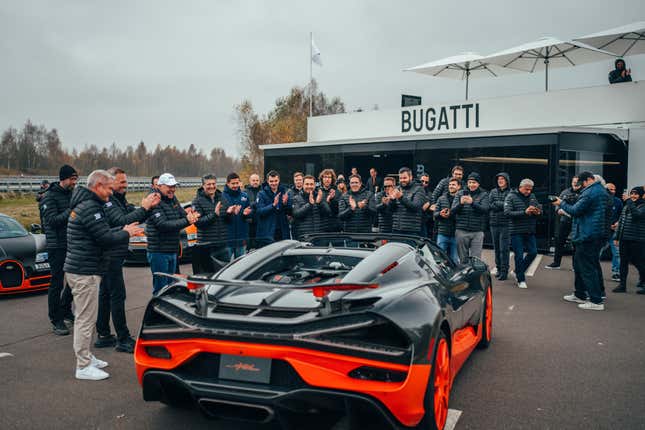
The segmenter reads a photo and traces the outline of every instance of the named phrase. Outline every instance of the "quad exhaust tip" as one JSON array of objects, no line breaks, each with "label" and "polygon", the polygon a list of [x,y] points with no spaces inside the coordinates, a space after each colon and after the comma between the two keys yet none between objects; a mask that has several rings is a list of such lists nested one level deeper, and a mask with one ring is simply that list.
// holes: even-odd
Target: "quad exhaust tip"
[{"label": "quad exhaust tip", "polygon": [[265,424],[273,420],[275,413],[273,409],[267,406],[230,401],[205,398],[199,398],[198,403],[202,410],[208,415],[213,417],[238,420],[248,421],[256,423]]}]

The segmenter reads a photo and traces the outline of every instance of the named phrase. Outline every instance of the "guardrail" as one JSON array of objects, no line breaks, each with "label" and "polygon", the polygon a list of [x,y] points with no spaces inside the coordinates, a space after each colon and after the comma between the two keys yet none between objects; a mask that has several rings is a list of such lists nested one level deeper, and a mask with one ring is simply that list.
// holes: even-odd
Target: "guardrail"
[{"label": "guardrail", "polygon": [[[54,176],[0,176],[0,192],[36,192],[40,190],[40,185],[43,180],[47,180],[50,182],[58,181],[58,177]],[[150,177],[128,177],[128,190],[133,191],[138,191],[147,190],[150,186]],[[197,177],[176,177],[177,181],[184,187],[197,187],[201,185],[201,178]],[[86,184],[87,178],[85,175],[78,178],[80,184]],[[217,185],[221,185],[219,179]]]}]

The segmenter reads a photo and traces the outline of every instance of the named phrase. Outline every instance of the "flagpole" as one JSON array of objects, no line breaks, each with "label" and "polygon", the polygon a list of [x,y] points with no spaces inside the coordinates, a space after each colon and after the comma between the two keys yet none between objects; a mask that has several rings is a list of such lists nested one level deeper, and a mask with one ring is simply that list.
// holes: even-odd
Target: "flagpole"
[{"label": "flagpole", "polygon": [[310,63],[310,78],[309,85],[310,89],[309,112],[309,116],[312,117],[313,115],[313,71],[312,73],[313,65],[313,34],[314,33],[310,32],[310,53],[309,57]]}]

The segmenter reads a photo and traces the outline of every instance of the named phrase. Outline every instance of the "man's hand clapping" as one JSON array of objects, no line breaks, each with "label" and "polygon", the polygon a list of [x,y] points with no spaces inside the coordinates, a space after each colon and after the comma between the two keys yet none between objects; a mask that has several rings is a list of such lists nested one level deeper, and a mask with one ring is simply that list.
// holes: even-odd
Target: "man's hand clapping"
[{"label": "man's hand clapping", "polygon": [[335,196],[335,189],[332,188],[329,193],[326,200],[327,200],[328,204]]},{"label": "man's hand clapping", "polygon": [[367,206],[367,202],[368,203],[366,199],[359,201],[358,204],[357,204],[360,209],[362,209]]},{"label": "man's hand clapping", "polygon": [[277,193],[274,198],[273,203],[273,207],[277,207],[278,203],[279,205],[280,197],[281,193]]},{"label": "man's hand clapping", "polygon": [[450,210],[447,208],[443,208],[439,213],[440,216],[444,218],[448,218],[450,215]]},{"label": "man's hand clapping", "polygon": [[316,203],[319,204],[322,202],[323,197],[323,193],[321,189],[319,189],[317,195],[316,199]]},{"label": "man's hand clapping", "polygon": [[290,196],[286,193],[282,195],[282,204],[285,205],[287,204],[289,197]]},{"label": "man's hand clapping", "polygon": [[144,230],[143,228],[139,227],[137,222],[136,222],[123,226],[123,230],[127,231],[130,237],[143,234]]},{"label": "man's hand clapping", "polygon": [[195,211],[188,213],[186,217],[190,225],[195,224],[195,222],[199,219],[201,215],[197,212],[193,212]]},{"label": "man's hand clapping", "polygon": [[357,206],[356,202],[352,196],[350,196],[349,199],[350,208],[353,210],[356,210]]},{"label": "man's hand clapping", "polygon": [[146,211],[156,206],[160,203],[160,195],[157,193],[151,193],[142,199],[141,203],[141,207],[143,207]]}]

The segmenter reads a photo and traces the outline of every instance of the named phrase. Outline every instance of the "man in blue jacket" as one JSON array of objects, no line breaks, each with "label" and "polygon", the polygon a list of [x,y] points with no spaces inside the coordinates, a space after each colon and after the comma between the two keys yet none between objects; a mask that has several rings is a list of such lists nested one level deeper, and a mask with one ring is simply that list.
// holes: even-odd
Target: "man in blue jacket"
[{"label": "man in blue jacket", "polygon": [[289,224],[287,218],[287,213],[291,211],[292,203],[291,198],[287,188],[280,184],[280,177],[278,172],[272,170],[267,173],[266,184],[263,184],[262,189],[258,194],[256,202],[257,217],[258,223],[256,233],[256,240],[258,248],[280,240],[290,239],[290,235]]},{"label": "man in blue jacket", "polygon": [[573,217],[572,236],[572,241],[575,247],[574,269],[575,273],[575,293],[562,297],[567,301],[577,303],[580,309],[591,310],[604,310],[601,288],[601,282],[598,275],[599,257],[600,251],[605,241],[606,199],[607,193],[602,185],[596,181],[592,172],[585,171],[578,174],[579,182],[583,187],[578,201],[572,205],[558,198],[552,203]]},{"label": "man in blue jacket", "polygon": [[242,256],[245,252],[248,239],[248,227],[247,218],[250,218],[252,210],[250,204],[248,196],[245,192],[241,191],[241,182],[238,173],[230,173],[227,177],[226,184],[223,193],[223,197],[225,216],[228,231],[227,238],[227,246],[230,256],[234,258]]}]

